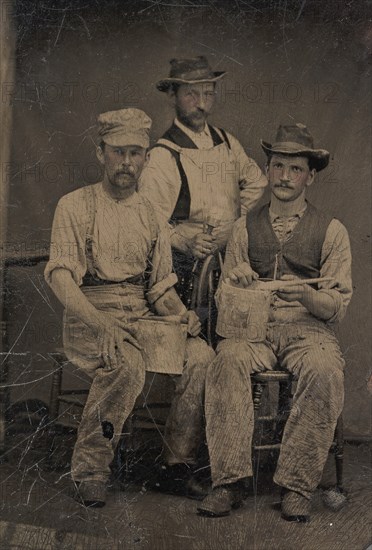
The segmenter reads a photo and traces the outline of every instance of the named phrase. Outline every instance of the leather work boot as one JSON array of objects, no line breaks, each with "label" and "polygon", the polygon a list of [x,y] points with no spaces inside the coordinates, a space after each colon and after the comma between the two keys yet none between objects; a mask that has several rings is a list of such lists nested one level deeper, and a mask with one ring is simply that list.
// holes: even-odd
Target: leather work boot
[{"label": "leather work boot", "polygon": [[232,509],[238,508],[243,504],[244,496],[240,483],[237,483],[222,485],[215,488],[213,490],[197,507],[197,512],[201,515],[209,517],[220,517],[229,515]]},{"label": "leather work boot", "polygon": [[87,480],[89,481],[76,482],[77,489],[76,500],[80,501],[87,507],[96,508],[100,508],[105,506],[106,500],[106,483],[102,481]]},{"label": "leather work boot", "polygon": [[301,494],[287,489],[282,490],[281,517],[287,521],[306,523],[310,521],[310,515],[311,501],[305,497]]}]

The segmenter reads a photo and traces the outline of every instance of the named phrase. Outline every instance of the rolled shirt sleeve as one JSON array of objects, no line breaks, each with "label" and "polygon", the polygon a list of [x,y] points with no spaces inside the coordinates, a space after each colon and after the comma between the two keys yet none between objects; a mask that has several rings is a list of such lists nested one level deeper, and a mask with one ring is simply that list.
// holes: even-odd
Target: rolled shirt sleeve
[{"label": "rolled shirt sleeve", "polygon": [[85,252],[85,239],[87,228],[87,213],[85,207],[85,201],[81,200],[76,200],[76,192],[74,197],[70,194],[63,197],[59,200],[55,213],[52,228],[50,251],[50,258],[43,273],[49,285],[51,281],[51,275],[54,269],[63,268],[70,271],[75,282],[80,286],[87,268]]}]

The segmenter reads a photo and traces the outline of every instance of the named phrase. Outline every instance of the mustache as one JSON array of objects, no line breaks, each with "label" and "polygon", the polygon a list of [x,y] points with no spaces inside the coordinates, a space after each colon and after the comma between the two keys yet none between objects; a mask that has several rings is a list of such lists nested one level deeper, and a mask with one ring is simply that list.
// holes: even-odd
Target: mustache
[{"label": "mustache", "polygon": [[116,175],[127,175],[132,176],[136,173],[135,172],[134,168],[130,168],[126,169],[120,170],[116,172]]}]

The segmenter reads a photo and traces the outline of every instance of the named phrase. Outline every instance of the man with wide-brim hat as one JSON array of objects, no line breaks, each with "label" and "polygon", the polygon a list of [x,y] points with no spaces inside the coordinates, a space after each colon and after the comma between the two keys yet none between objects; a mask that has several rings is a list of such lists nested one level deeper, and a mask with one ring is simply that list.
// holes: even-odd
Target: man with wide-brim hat
[{"label": "man with wide-brim hat", "polygon": [[189,59],[173,59],[170,61],[171,67],[169,77],[161,80],[156,84],[157,89],[162,92],[167,92],[173,84],[187,84],[210,83],[215,83],[225,76],[226,71],[212,71],[207,60],[203,55],[198,57]]},{"label": "man with wide-brim hat", "polygon": [[323,149],[315,149],[312,136],[304,124],[299,123],[294,125],[280,125],[276,137],[275,142],[271,144],[261,139],[261,145],[264,151],[269,158],[274,154],[281,154],[289,156],[303,156],[309,159],[309,163],[310,169],[314,169],[318,172],[327,167],[330,155],[328,151]]},{"label": "man with wide-brim hat", "polygon": [[151,150],[149,163],[141,175],[138,188],[151,202],[164,219],[172,223],[171,240],[175,270],[185,285],[177,287],[181,296],[186,302],[186,291],[189,287],[189,278],[196,259],[203,260],[218,249],[223,251],[235,220],[256,204],[268,182],[255,161],[248,157],[243,148],[234,136],[220,128],[210,125],[207,121],[215,101],[216,86],[226,73],[213,71],[205,56],[171,60],[169,77],[161,79],[156,85],[158,90],[167,94],[177,114],[173,124]]},{"label": "man with wide-brim hat", "polygon": [[[273,144],[262,141],[262,146],[267,156],[267,171],[271,193],[270,202],[253,210],[236,222],[227,248],[223,276],[234,284],[248,288],[258,279],[279,279],[283,285],[271,296],[266,333],[255,330],[254,317],[249,331],[242,336],[222,340],[217,348],[217,356],[208,369],[205,399],[206,429],[212,476],[213,490],[198,507],[200,513],[213,517],[225,515],[242,503],[242,487],[244,479],[252,476],[251,451],[254,420],[250,373],[276,368],[277,363],[297,378],[292,408],[284,430],[280,453],[274,480],[282,489],[282,517],[288,521],[309,522],[311,498],[321,479],[323,468],[333,439],[336,423],[343,406],[344,360],[333,329],[344,316],[352,294],[350,245],[347,231],[340,221],[314,207],[306,198],[306,189],[313,183],[316,172],[325,168],[329,159],[329,151],[314,148],[312,135],[303,124],[281,125]],[[315,284],[300,284],[301,279],[319,279]]]},{"label": "man with wide-brim hat", "polygon": [[[137,180],[147,160],[151,119],[142,110],[131,108],[103,113],[98,117],[99,141],[96,154],[104,169],[103,180],[96,184],[82,187],[62,197],[58,204],[53,221],[51,255],[45,271],[46,279],[64,307],[64,350],[69,360],[88,374],[92,382],[80,425],[72,459],[71,471],[73,480],[78,486],[77,497],[87,506],[104,506],[106,499],[106,491],[114,450],[122,432],[122,427],[144,386],[147,355],[151,355],[151,349],[144,353],[139,343],[139,318],[149,317],[153,311],[162,316],[171,315],[188,322],[189,337],[186,342],[185,365],[177,381],[177,393],[169,415],[176,423],[178,415],[189,418],[187,428],[172,437],[191,456],[198,443],[197,436],[201,433],[203,422],[202,402],[206,367],[214,356],[213,350],[197,336],[200,330],[200,323],[195,313],[186,310],[174,289],[177,278],[173,272],[168,228],[159,221],[149,201],[136,192]],[[154,336],[149,342],[154,346],[166,346],[166,341],[158,342]]]}]

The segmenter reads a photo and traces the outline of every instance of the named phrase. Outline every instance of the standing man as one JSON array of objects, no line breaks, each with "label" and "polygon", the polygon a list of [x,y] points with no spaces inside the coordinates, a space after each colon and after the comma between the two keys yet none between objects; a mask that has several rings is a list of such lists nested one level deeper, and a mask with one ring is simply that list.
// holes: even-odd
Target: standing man
[{"label": "standing man", "polygon": [[305,125],[280,126],[274,145],[262,141],[263,148],[268,157],[267,170],[271,194],[270,203],[249,212],[246,219],[237,220],[227,248],[224,275],[244,287],[249,287],[257,277],[295,280],[323,277],[329,279],[319,284],[295,284],[281,288],[272,298],[265,340],[261,342],[233,339],[222,340],[217,349],[217,356],[207,371],[205,404],[207,441],[211,463],[213,490],[198,507],[199,512],[212,517],[226,515],[242,502],[241,484],[244,478],[252,476],[251,452],[254,421],[250,374],[274,368],[277,363],[297,377],[297,383],[292,408],[284,430],[279,459],[274,480],[282,489],[282,517],[288,521],[309,521],[311,497],[319,483],[343,403],[344,360],[333,329],[344,316],[352,294],[350,245],[347,231],[339,221],[313,207],[305,198],[307,187],[313,183],[316,172],[328,166],[329,153],[322,149],[315,149],[312,138]]},{"label": "standing man", "polygon": [[64,347],[67,357],[91,376],[92,382],[80,425],[72,460],[72,478],[78,486],[79,497],[85,505],[104,506],[106,497],[106,486],[110,473],[109,466],[124,423],[144,385],[145,366],[140,347],[136,338],[138,328],[136,318],[150,315],[150,307],[160,315],[178,315],[188,320],[188,331],[194,337],[187,340],[184,372],[177,382],[177,390],[170,414],[170,422],[181,427],[166,439],[170,464],[181,464],[191,469],[194,463],[203,423],[203,396],[206,367],[214,356],[213,352],[197,335],[200,330],[200,324],[195,314],[186,310],[173,287],[177,279],[172,270],[171,250],[167,228],[159,225],[150,202],[136,192],[137,180],[146,162],[151,119],[142,111],[135,108],[103,113],[98,117],[100,144],[97,149],[97,158],[104,168],[103,182],[81,188],[65,196],[59,201],[53,221],[51,255],[45,273],[46,280],[64,307]]},{"label": "standing man", "polygon": [[[172,59],[169,78],[158,81],[157,89],[167,94],[176,111],[176,117],[173,124],[151,150],[150,159],[140,179],[139,189],[151,202],[164,219],[172,224],[171,241],[175,271],[188,289],[190,275],[196,259],[203,260],[217,249],[223,250],[230,235],[233,223],[256,203],[261,196],[267,180],[255,162],[247,156],[237,139],[223,130],[209,125],[207,121],[215,100],[217,82],[224,76],[226,72],[213,72],[204,56],[189,59]],[[185,288],[179,288],[180,295],[185,299]]]}]

